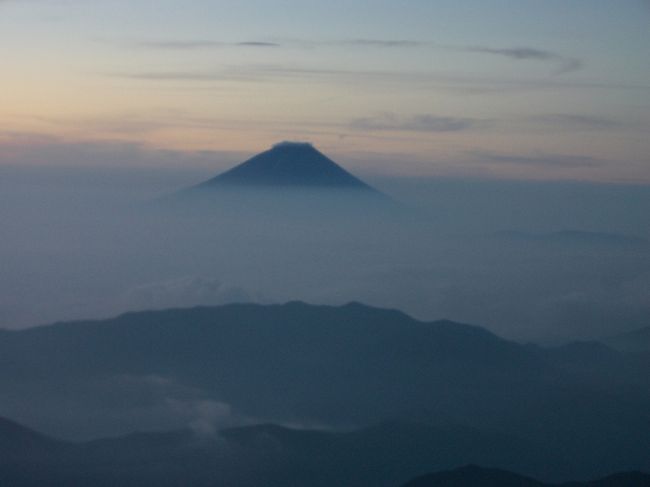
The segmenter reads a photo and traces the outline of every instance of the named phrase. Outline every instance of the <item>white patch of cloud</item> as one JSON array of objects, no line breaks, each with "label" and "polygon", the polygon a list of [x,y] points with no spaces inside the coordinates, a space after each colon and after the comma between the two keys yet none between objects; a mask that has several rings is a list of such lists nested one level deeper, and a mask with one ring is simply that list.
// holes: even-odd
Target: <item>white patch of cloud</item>
[{"label": "white patch of cloud", "polygon": [[221,429],[251,422],[241,416],[237,415],[229,404],[210,396],[203,390],[180,383],[176,379],[159,374],[147,374],[143,375],[123,374],[110,378],[106,386],[112,393],[118,391],[121,397],[130,397],[132,402],[139,406],[123,412],[123,417],[132,420],[139,420],[147,427],[158,429],[188,428],[198,436],[214,436]]},{"label": "white patch of cloud", "polygon": [[203,305],[219,305],[231,303],[253,302],[259,300],[257,296],[246,291],[240,287],[227,285],[223,283],[218,279],[212,277],[196,276],[188,276],[139,285],[128,290],[123,297],[124,304],[127,309],[161,309],[166,308],[189,307]]},{"label": "white patch of cloud", "polygon": [[188,427],[199,437],[214,436],[221,428],[232,425],[233,415],[231,406],[226,403],[209,399],[187,401],[171,398],[167,398],[166,403],[170,409],[178,414],[188,418]]}]

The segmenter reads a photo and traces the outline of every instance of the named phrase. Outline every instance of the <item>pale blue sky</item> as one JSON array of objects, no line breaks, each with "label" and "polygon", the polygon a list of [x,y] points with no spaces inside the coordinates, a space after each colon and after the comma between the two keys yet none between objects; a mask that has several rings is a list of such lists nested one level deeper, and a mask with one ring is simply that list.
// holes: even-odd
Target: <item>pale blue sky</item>
[{"label": "pale blue sky", "polygon": [[336,0],[224,1],[135,0],[0,0],[0,54],[5,62],[0,100],[0,141],[22,156],[10,160],[5,154],[0,163],[18,162],[40,136],[63,144],[129,142],[151,149],[234,151],[255,152],[282,138],[311,140],[330,151],[357,160],[375,155],[408,161],[394,169],[378,163],[378,171],[413,173],[493,174],[497,176],[650,181],[648,141],[650,93],[650,2],[639,0],[611,1],[600,0],[436,1]]}]

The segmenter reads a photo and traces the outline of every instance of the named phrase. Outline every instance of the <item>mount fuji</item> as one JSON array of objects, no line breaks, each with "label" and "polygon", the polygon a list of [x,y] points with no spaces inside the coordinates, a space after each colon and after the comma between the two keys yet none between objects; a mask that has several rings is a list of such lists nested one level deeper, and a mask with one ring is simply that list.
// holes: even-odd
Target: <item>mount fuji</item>
[{"label": "mount fuji", "polygon": [[225,172],[195,187],[197,189],[213,189],[226,187],[281,188],[297,188],[350,189],[362,191],[378,192],[354,176],[316,149],[312,144],[304,142],[282,142],[275,145],[270,149],[261,153]]},{"label": "mount fuji", "polygon": [[316,215],[340,218],[355,215],[366,217],[374,215],[384,217],[389,213],[394,213],[398,206],[391,198],[358,178],[316,149],[312,144],[304,142],[281,142],[271,148],[208,180],[178,192],[169,199],[173,204],[179,203],[194,212],[198,207],[224,215],[231,215],[245,213],[285,218],[289,216],[312,219]]}]

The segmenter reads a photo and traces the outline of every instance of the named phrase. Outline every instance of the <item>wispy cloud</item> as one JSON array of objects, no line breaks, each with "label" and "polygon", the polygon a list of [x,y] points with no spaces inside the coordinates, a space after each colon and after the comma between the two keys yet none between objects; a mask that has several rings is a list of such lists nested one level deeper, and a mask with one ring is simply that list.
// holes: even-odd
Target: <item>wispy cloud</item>
[{"label": "wispy cloud", "polygon": [[433,89],[444,90],[461,94],[491,94],[546,90],[626,90],[644,92],[650,91],[650,85],[634,85],[615,83],[564,80],[557,77],[546,77],[542,79],[521,79],[506,77],[448,75],[444,73],[420,71],[404,71],[326,68],[296,65],[264,64],[250,64],[248,65],[232,65],[198,70],[127,71],[123,72],[103,73],[104,76],[148,81],[173,82],[215,83],[223,81],[271,82],[278,81],[342,83],[365,82],[369,88],[382,84],[401,84],[416,89]]},{"label": "wispy cloud", "polygon": [[125,73],[115,73],[108,76],[147,80],[172,81],[225,81],[229,80],[252,81],[265,81],[272,80],[328,78],[336,77],[341,78],[354,78],[379,79],[384,78],[399,79],[408,74],[385,71],[374,71],[318,68],[264,64],[250,64],[252,65],[226,66],[211,70],[148,71]]},{"label": "wispy cloud", "polygon": [[531,59],[540,60],[545,60],[554,59],[558,57],[557,55],[548,51],[525,47],[515,48],[499,48],[477,47],[461,47],[463,48],[456,48],[468,52],[472,52],[497,55],[519,60]]},{"label": "wispy cloud", "polygon": [[169,50],[185,50],[204,49],[222,47],[226,46],[227,44],[218,41],[202,40],[159,40],[157,41],[144,41],[134,42],[132,45],[139,48]]},{"label": "wispy cloud", "polygon": [[494,163],[503,165],[518,166],[553,167],[554,168],[583,168],[601,166],[603,161],[589,156],[556,154],[541,152],[536,152],[525,154],[505,154],[482,151],[474,151],[470,153],[473,158],[481,162]]},{"label": "wispy cloud", "polygon": [[531,47],[511,47],[497,48],[489,46],[464,46],[442,45],[432,42],[403,39],[352,38],[350,39],[329,40],[285,39],[274,41],[251,40],[236,42],[231,42],[208,39],[180,40],[175,39],[167,40],[137,41],[131,44],[141,48],[165,50],[194,50],[231,47],[299,47],[308,48],[329,47],[387,49],[393,49],[426,48],[505,57],[517,61],[525,60],[551,63],[555,64],[554,74],[563,74],[578,70],[583,67],[583,61],[577,58],[567,56],[547,50]]},{"label": "wispy cloud", "polygon": [[[253,127],[264,128],[265,124],[244,119],[226,119],[214,117],[199,116],[187,111],[176,109],[161,109],[103,114],[76,118],[54,117],[26,117],[27,119],[46,124],[51,128],[58,128],[65,127],[72,130],[78,134],[101,134],[121,138],[136,135],[141,137],[167,130],[176,130],[180,129],[191,130],[242,130]],[[269,125],[276,126],[281,122],[272,120]],[[3,133],[0,129],[0,143],[3,139]]]},{"label": "wispy cloud", "polygon": [[584,63],[579,59],[571,57],[566,57],[555,52],[528,47],[502,48],[496,48],[481,46],[471,46],[467,47],[463,47],[449,48],[464,52],[484,54],[499,56],[515,60],[530,60],[547,62],[551,62],[556,64],[555,74],[562,74],[567,73],[581,69]]},{"label": "wispy cloud", "polygon": [[154,167],[181,168],[191,169],[220,167],[224,169],[249,154],[224,151],[194,151],[161,149],[150,147],[143,142],[132,142],[115,138],[111,140],[79,140],[35,133],[0,133],[0,167],[16,167],[20,168],[35,167],[101,167],[117,169],[122,168]]},{"label": "wispy cloud", "polygon": [[402,131],[425,132],[455,132],[467,130],[476,127],[480,122],[473,119],[441,116],[437,116],[429,114],[422,114],[404,118],[400,118],[396,114],[390,113],[384,113],[373,117],[367,117],[354,119],[350,124],[351,128],[356,130],[375,131]]},{"label": "wispy cloud", "polygon": [[161,309],[173,307],[188,307],[202,305],[219,305],[229,303],[259,302],[258,296],[239,287],[225,284],[217,278],[204,276],[188,276],[167,280],[159,281],[138,285],[125,292],[123,298],[123,309]]},{"label": "wispy cloud", "polygon": [[432,44],[428,43],[409,40],[393,40],[371,39],[350,39],[331,43],[334,44],[348,46],[368,47],[385,48],[412,48],[430,45]]},{"label": "wispy cloud", "polygon": [[559,64],[555,70],[555,74],[559,74],[557,75],[573,72],[581,69],[584,67],[584,63],[582,60],[575,58],[559,58]]},{"label": "wispy cloud", "polygon": [[264,48],[275,47],[280,47],[280,44],[272,42],[257,41],[226,42],[211,40],[202,40],[167,40],[139,41],[131,44],[140,48],[162,50],[197,50],[232,47],[260,47]]},{"label": "wispy cloud", "polygon": [[289,39],[274,41],[251,40],[236,42],[231,42],[209,39],[195,39],[183,40],[175,39],[140,41],[130,43],[130,45],[142,48],[166,50],[184,50],[235,47],[305,47],[309,48],[326,47],[388,48],[411,48],[433,46],[433,43],[402,39],[375,39],[359,38],[357,39],[327,40]]},{"label": "wispy cloud", "polygon": [[187,70],[151,71],[129,72],[108,74],[109,77],[125,78],[137,80],[143,80],[169,82],[181,82],[185,81],[196,82],[236,81],[252,81],[257,82],[264,81],[264,75],[254,70],[231,68],[217,70]]},{"label": "wispy cloud", "polygon": [[256,41],[242,41],[244,42],[239,42],[235,44],[235,45],[243,47],[280,47],[280,44],[272,42]]},{"label": "wispy cloud", "polygon": [[530,121],[564,130],[568,129],[579,130],[609,130],[623,127],[625,124],[617,120],[609,118],[589,115],[577,114],[546,114],[529,117]]}]

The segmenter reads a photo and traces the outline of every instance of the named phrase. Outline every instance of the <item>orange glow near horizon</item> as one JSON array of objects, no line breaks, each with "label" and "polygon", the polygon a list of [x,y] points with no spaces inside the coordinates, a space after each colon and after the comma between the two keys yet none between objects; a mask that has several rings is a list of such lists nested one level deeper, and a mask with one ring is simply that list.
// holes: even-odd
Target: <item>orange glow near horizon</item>
[{"label": "orange glow near horizon", "polygon": [[[366,160],[364,170],[407,176],[450,174],[478,177],[507,177],[650,182],[648,93],[646,70],[623,63],[624,54],[638,51],[634,30],[627,41],[616,46],[620,53],[606,53],[566,39],[564,46],[545,29],[537,33],[542,46],[521,49],[516,34],[496,31],[479,40],[471,30],[449,31],[445,24],[439,25],[441,40],[434,42],[428,37],[431,25],[414,22],[419,16],[405,11],[374,12],[377,31],[366,35],[344,29],[331,38],[295,28],[294,22],[270,33],[260,24],[244,34],[220,26],[221,39],[214,38],[212,25],[194,11],[172,8],[167,13],[140,6],[128,7],[120,1],[111,6],[1,2],[2,55],[5,62],[0,99],[0,144],[26,153],[43,139],[57,144],[135,144],[149,150],[238,152],[255,153],[282,139],[310,140],[324,151],[356,162]],[[394,16],[414,21],[412,29],[380,37]],[[20,163],[34,158],[12,158],[6,149],[0,163]],[[597,39],[603,32],[586,23],[581,28]],[[640,12],[629,12],[629,20],[636,28]],[[537,6],[539,15],[552,16],[553,12]],[[420,4],[422,18],[432,6]],[[587,13],[575,10],[576,18]]]}]

